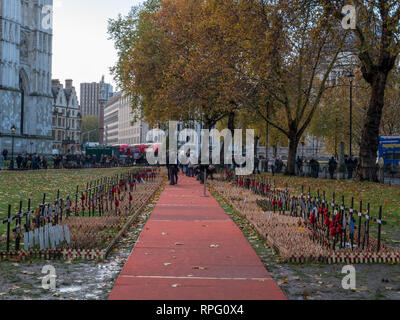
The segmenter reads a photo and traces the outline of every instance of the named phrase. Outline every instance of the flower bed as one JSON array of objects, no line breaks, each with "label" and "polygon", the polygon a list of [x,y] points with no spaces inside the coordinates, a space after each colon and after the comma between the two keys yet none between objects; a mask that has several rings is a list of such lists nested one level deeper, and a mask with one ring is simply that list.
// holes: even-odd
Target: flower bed
[{"label": "flower bed", "polygon": [[374,249],[376,240],[371,237],[371,244],[368,250],[344,248],[338,250],[334,250],[321,243],[318,237],[317,231],[313,230],[312,226],[300,217],[291,216],[287,211],[282,214],[278,212],[264,212],[257,203],[263,198],[250,190],[238,187],[233,183],[214,180],[210,182],[210,188],[217,193],[238,212],[246,218],[252,225],[279,253],[281,257],[287,261],[296,262],[316,261],[328,263],[396,263],[400,262],[400,250],[391,248],[385,245],[381,245],[381,250],[378,254]]},{"label": "flower bed", "polygon": [[[9,259],[24,259],[29,256],[40,258],[63,258],[80,257],[97,259],[106,256],[112,245],[116,243],[115,239],[120,237],[162,185],[165,174],[157,170],[148,175],[132,175],[121,176],[95,184],[83,192],[79,200],[77,194],[74,200],[57,198],[54,204],[44,204],[38,208],[26,212],[23,217],[27,222],[23,226],[21,217],[17,216],[13,217],[11,221],[16,221],[16,227],[10,235],[10,239],[3,237],[8,243],[15,242],[15,247],[24,246],[23,250],[10,250],[0,251],[0,260]],[[40,239],[40,251],[38,248]],[[39,231],[39,238],[36,231]]]}]

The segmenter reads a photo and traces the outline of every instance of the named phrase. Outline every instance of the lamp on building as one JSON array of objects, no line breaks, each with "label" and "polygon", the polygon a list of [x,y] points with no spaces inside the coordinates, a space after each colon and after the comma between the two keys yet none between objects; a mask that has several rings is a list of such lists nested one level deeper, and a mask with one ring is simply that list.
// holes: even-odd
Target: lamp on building
[{"label": "lamp on building", "polygon": [[349,124],[349,156],[351,159],[352,155],[352,120],[353,98],[353,81],[355,77],[354,73],[351,71],[350,70],[347,74],[347,78],[349,78],[350,84],[350,105]]},{"label": "lamp on building", "polygon": [[13,170],[14,168],[14,140],[16,128],[14,124],[11,128],[12,138],[12,149],[11,156],[10,169]]}]

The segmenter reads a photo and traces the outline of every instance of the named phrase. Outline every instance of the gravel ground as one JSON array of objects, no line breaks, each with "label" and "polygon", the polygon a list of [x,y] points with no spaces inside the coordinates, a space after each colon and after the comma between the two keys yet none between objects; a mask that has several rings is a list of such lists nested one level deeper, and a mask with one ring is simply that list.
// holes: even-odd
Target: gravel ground
[{"label": "gravel ground", "polygon": [[227,213],[236,223],[259,256],[265,267],[284,292],[288,299],[295,300],[370,300],[381,299],[386,300],[390,299],[395,300],[400,300],[400,265],[378,264],[362,264],[354,265],[356,272],[356,290],[345,290],[342,286],[342,280],[347,274],[341,272],[344,265],[334,265],[311,263],[302,265],[291,263],[286,263],[280,259],[279,255],[270,247],[265,239],[258,234],[256,230],[252,228],[250,223],[240,215],[228,204],[217,195],[216,198]]},{"label": "gravel ground", "polygon": [[[0,263],[0,300],[102,300],[107,299],[113,287],[115,281],[122,269],[136,242],[160,195],[160,191],[158,191],[153,199],[146,207],[132,226],[129,231],[116,247],[110,255],[107,260],[101,262],[75,261],[71,262],[59,261],[29,261],[21,263],[3,262]],[[42,274],[42,268],[46,265],[50,265],[54,267],[56,271],[56,289],[52,290],[46,290],[42,288],[42,279],[47,274]]]}]

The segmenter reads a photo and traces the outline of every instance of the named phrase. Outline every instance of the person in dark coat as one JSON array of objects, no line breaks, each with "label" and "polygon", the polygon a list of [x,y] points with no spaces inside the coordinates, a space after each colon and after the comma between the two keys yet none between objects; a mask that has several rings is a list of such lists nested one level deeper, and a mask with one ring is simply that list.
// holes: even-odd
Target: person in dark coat
[{"label": "person in dark coat", "polygon": [[319,165],[318,161],[313,158],[312,158],[309,163],[311,170],[311,177],[318,178],[319,166]]},{"label": "person in dark coat", "polygon": [[353,173],[355,165],[354,161],[353,161],[352,157],[348,157],[350,158],[346,159],[346,162],[345,162],[348,174],[348,179],[352,179],[353,177]]},{"label": "person in dark coat", "polygon": [[301,158],[299,157],[301,156],[297,156],[296,163],[298,174],[299,175],[303,174],[302,173],[302,168],[303,162]]},{"label": "person in dark coat", "polygon": [[178,183],[178,165],[176,164],[171,164],[169,165],[170,185],[174,185]]},{"label": "person in dark coat", "polygon": [[5,161],[7,161],[8,150],[6,149],[4,149],[2,153],[4,160]]},{"label": "person in dark coat", "polygon": [[21,167],[23,159],[21,155],[19,154],[16,159],[17,164],[17,168],[20,169],[21,169]]},{"label": "person in dark coat", "polygon": [[337,163],[333,156],[330,159],[328,164],[330,176],[332,180],[334,178],[334,174],[337,168]]}]

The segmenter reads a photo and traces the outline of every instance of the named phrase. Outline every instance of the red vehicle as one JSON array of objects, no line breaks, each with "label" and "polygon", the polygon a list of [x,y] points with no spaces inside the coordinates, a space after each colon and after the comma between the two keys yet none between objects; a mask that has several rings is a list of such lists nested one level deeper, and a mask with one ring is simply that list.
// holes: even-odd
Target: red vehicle
[{"label": "red vehicle", "polygon": [[149,144],[147,148],[146,147],[146,152],[155,152],[153,153],[157,154],[159,149],[160,149],[161,145],[161,143],[156,143],[152,144]]},{"label": "red vehicle", "polygon": [[151,145],[149,144],[136,144],[132,146],[132,151],[134,154],[139,153],[145,153],[147,148]]},{"label": "red vehicle", "polygon": [[120,149],[120,155],[123,156],[133,156],[134,159],[140,159],[144,160],[146,156],[146,152],[148,151],[152,151],[156,153],[156,155],[161,145],[162,144],[158,143],[156,144],[144,144],[124,145],[116,145],[113,147],[119,147]]}]

